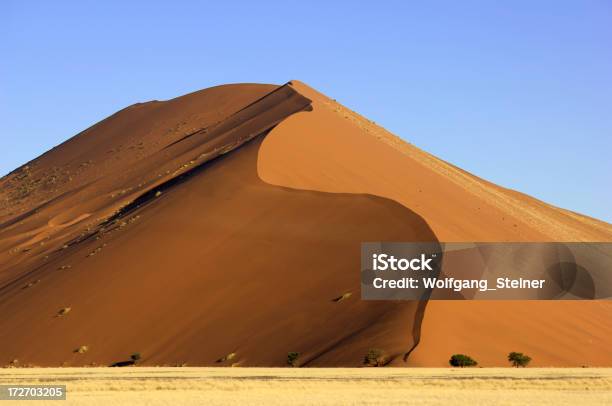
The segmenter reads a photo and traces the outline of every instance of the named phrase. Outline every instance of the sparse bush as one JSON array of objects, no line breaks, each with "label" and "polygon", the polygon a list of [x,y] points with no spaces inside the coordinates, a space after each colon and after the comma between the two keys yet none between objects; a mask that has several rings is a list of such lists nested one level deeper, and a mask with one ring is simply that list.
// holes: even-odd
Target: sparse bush
[{"label": "sparse bush", "polygon": [[66,315],[67,314],[71,311],[71,307],[66,307],[61,309],[60,309],[57,314],[57,317],[61,317]]},{"label": "sparse bush", "polygon": [[334,302],[341,302],[341,301],[349,299],[352,295],[352,292],[346,292],[340,296],[333,299]]},{"label": "sparse bush", "polygon": [[454,367],[462,367],[460,368],[467,367],[476,366],[478,363],[473,359],[469,356],[464,354],[453,354],[449,360],[449,364]]},{"label": "sparse bush", "polygon": [[83,354],[87,352],[89,349],[89,347],[85,345],[83,345],[74,350],[75,353]]},{"label": "sparse bush", "polygon": [[299,352],[288,352],[287,357],[287,363],[292,366],[294,367],[298,366],[298,364]]},{"label": "sparse bush", "polygon": [[141,359],[141,354],[137,352],[131,355],[130,358],[135,363]]},{"label": "sparse bush", "polygon": [[379,367],[386,365],[387,361],[383,351],[379,349],[373,348],[369,349],[364,359],[364,364],[368,366]]},{"label": "sparse bush", "polygon": [[237,353],[232,352],[224,356],[217,360],[218,364],[219,363],[234,359],[236,355],[236,354]]},{"label": "sparse bush", "polygon": [[528,356],[522,353],[516,352],[512,352],[508,354],[508,361],[511,362],[512,366],[517,367],[526,367],[529,363],[531,361],[531,357]]}]

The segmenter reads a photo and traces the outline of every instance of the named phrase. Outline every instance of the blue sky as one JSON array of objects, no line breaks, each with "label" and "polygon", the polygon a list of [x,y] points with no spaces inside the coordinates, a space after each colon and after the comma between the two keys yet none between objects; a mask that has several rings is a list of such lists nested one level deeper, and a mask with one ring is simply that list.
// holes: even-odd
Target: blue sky
[{"label": "blue sky", "polygon": [[481,177],[575,211],[612,222],[612,1],[447,1],[399,2],[285,1],[274,2],[118,1],[6,1],[0,2],[0,174],[4,174],[127,105],[141,101],[170,98],[213,85],[234,82],[282,83],[292,79],[300,79],[414,144]]}]

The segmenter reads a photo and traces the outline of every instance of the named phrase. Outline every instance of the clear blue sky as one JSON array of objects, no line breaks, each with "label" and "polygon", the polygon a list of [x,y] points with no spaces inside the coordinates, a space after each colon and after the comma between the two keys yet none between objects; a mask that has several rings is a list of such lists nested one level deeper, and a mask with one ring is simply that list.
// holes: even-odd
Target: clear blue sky
[{"label": "clear blue sky", "polygon": [[141,101],[170,98],[213,85],[232,82],[256,82],[279,83],[298,78],[370,118],[410,142],[481,177],[575,211],[612,221],[612,1],[400,1],[396,2],[284,1],[273,2],[135,1],[8,1],[0,2],[0,174],[4,174],[127,105]]}]

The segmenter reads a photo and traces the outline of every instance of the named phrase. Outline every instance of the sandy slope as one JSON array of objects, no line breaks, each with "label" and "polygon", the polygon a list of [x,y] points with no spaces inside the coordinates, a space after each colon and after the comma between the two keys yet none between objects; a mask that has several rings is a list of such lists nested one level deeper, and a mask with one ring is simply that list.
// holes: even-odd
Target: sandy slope
[{"label": "sandy slope", "polygon": [[[551,206],[525,195],[499,187],[465,172],[414,147],[302,83],[294,81],[295,88],[313,101],[313,111],[294,115],[283,122],[264,140],[258,163],[259,174],[264,181],[274,184],[306,189],[333,192],[368,193],[390,198],[401,203],[423,217],[431,227],[440,241],[612,241],[612,225]],[[608,302],[505,302],[487,303],[434,301],[428,304],[420,345],[411,356],[409,365],[446,365],[450,353],[463,352],[471,353],[484,365],[506,365],[506,353],[515,350],[533,354],[536,365],[612,365],[612,304]]]},{"label": "sandy slope", "polygon": [[499,187],[451,165],[403,141],[387,131],[300,82],[293,81],[293,87],[313,101],[313,111],[294,115],[280,124],[264,142],[258,165],[259,176],[266,182],[306,189],[335,192],[370,193],[391,198],[410,208],[426,219],[436,234],[445,241],[612,241],[612,225],[551,206],[525,195]]},{"label": "sandy slope", "polygon": [[[418,341],[425,304],[359,301],[359,242],[368,240],[431,241],[607,241],[612,239],[611,225],[550,206],[483,181],[409,145],[301,83],[295,81],[291,86],[233,85],[216,87],[164,102],[148,102],[126,108],[0,180],[0,365],[17,359],[16,364],[61,365],[109,364],[141,351],[144,364],[237,365],[285,365],[287,351],[300,351],[300,365],[359,366],[368,347],[382,348],[396,365],[405,365],[403,357]],[[409,365],[444,365],[450,353],[467,351],[485,365],[504,365],[506,352],[517,350],[531,354],[536,365],[612,365],[610,307],[605,303],[494,303],[430,302],[426,310],[420,344],[407,361]],[[349,292],[353,295],[339,302],[331,300]],[[89,347],[84,354],[73,353],[80,345]],[[70,308],[68,313],[58,317],[59,310]],[[231,360],[215,362],[231,353]]]},{"label": "sandy slope", "polygon": [[[162,148],[107,175],[95,177],[3,226],[1,242],[6,248],[0,293],[0,355],[6,362],[17,359],[16,365],[60,365],[109,364],[127,359],[132,352],[141,352],[144,364],[237,365],[286,365],[288,351],[300,351],[300,365],[360,365],[369,347],[382,346],[390,359],[403,355],[415,344],[424,304],[358,301],[359,281],[354,272],[359,266],[359,245],[362,240],[435,240],[435,235],[420,216],[392,200],[367,195],[338,194],[290,189],[264,183],[257,175],[258,152],[264,136],[276,124],[295,112],[310,109],[310,101],[284,85],[199,131],[168,140]],[[99,131],[91,135],[92,142],[106,137]],[[235,355],[225,363],[216,361],[231,353]],[[80,346],[88,346],[85,354],[74,353]],[[346,294],[355,294],[341,301],[332,300]],[[39,169],[44,164],[37,160],[32,166]],[[95,155],[93,162],[109,160]]]}]

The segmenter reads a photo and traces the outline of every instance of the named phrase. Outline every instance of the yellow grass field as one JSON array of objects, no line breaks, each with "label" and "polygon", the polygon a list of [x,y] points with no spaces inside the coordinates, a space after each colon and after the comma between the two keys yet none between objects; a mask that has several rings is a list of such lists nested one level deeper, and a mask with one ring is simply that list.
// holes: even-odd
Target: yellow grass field
[{"label": "yellow grass field", "polygon": [[[436,368],[363,368],[359,369],[337,368],[320,369],[262,368],[129,367],[125,368],[14,368],[0,369],[0,384],[67,384],[67,401],[35,401],[36,405],[48,404],[85,405],[198,405],[202,404],[221,405],[289,405],[325,404],[334,405],[409,404],[524,405],[612,405],[612,369],[602,368],[565,369],[561,368],[529,368],[525,369],[497,368],[452,369]],[[24,405],[23,401],[0,401],[1,406],[12,404]]]}]

